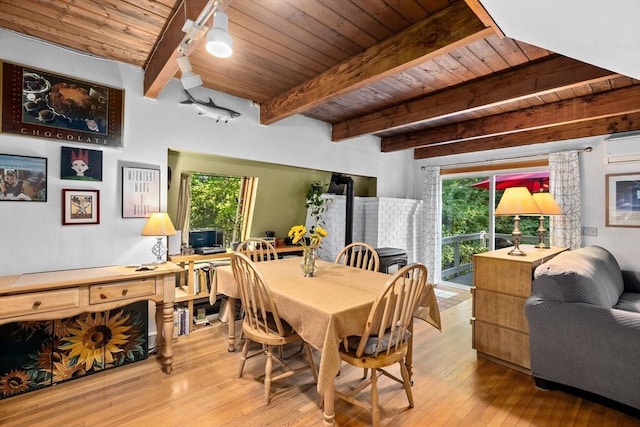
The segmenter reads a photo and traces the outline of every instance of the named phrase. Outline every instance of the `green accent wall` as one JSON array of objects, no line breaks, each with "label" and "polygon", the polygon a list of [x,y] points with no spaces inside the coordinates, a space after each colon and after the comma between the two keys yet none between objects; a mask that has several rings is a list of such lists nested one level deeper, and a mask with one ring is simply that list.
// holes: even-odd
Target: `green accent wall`
[{"label": "green accent wall", "polygon": [[[332,172],[261,162],[197,153],[168,150],[168,166],[171,170],[171,178],[169,185],[167,207],[170,217],[175,220],[181,172],[193,172],[242,177],[257,177],[258,181],[254,212],[249,233],[250,237],[264,237],[267,230],[275,231],[277,237],[285,238],[291,226],[304,223],[306,218],[305,195],[311,182],[320,181],[329,184]],[[354,181],[354,196],[369,197],[376,197],[377,178],[349,175]]]}]

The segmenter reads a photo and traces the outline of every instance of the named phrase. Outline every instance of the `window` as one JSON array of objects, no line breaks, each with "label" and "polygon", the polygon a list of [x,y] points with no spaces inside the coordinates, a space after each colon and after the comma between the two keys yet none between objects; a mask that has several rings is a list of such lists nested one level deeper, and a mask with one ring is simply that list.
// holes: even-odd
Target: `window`
[{"label": "window", "polygon": [[189,204],[190,209],[189,216],[189,230],[208,228],[224,231],[224,247],[230,247],[232,242],[241,241],[246,238],[246,233],[249,228],[251,218],[256,178],[247,177],[238,177],[214,175],[193,172],[191,176],[191,196]]},{"label": "window", "polygon": [[[512,234],[514,223],[512,216],[501,216],[495,217],[493,213],[499,202],[505,189],[510,187],[525,186],[530,192],[549,191],[549,175],[547,170],[509,173],[487,171],[482,177],[476,173],[468,176],[460,175],[454,178],[445,177],[442,181],[442,249],[441,262],[443,279],[467,285],[465,277],[472,271],[472,254],[512,246]],[[539,216],[521,216],[520,228],[522,232],[521,244],[538,244]],[[549,230],[549,218],[544,216],[544,228]]]}]

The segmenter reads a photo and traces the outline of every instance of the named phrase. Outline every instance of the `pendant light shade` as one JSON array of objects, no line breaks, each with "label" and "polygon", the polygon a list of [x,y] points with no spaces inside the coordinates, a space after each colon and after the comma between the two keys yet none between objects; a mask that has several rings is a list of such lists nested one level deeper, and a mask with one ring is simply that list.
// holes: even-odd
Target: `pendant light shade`
[{"label": "pendant light shade", "polygon": [[214,20],[213,27],[207,34],[206,50],[215,57],[223,58],[227,58],[231,56],[233,51],[232,48],[232,39],[228,32],[228,18],[226,14],[220,11],[216,11],[214,14]]}]

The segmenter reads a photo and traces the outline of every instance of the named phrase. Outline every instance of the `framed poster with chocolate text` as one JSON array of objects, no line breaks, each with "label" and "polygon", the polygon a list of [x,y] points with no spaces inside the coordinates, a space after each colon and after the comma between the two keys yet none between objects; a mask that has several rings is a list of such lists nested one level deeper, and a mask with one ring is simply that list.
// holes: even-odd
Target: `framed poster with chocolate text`
[{"label": "framed poster with chocolate text", "polygon": [[156,169],[129,167],[122,167],[122,218],[141,218],[148,217],[152,213],[160,211],[160,170]]},{"label": "framed poster with chocolate text", "polygon": [[2,72],[1,103],[2,107],[1,118],[1,131],[3,132],[70,143],[83,143],[99,146],[123,148],[122,138],[124,109],[124,91],[90,82],[79,80],[30,67],[18,65],[3,61],[1,65]]}]

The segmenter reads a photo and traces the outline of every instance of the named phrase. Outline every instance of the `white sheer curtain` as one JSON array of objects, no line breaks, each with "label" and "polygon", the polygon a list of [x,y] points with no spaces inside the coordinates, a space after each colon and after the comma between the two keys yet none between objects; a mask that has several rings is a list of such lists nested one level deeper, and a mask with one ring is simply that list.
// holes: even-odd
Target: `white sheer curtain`
[{"label": "white sheer curtain", "polygon": [[430,283],[437,284],[441,279],[441,211],[442,189],[440,171],[440,167],[434,166],[432,167],[424,167],[423,188],[424,212],[424,233],[426,258],[425,263],[428,270]]},{"label": "white sheer curtain", "polygon": [[188,245],[188,233],[190,225],[190,213],[191,191],[191,173],[181,173],[178,199],[176,223],[176,229],[181,230],[182,232],[182,245]]},{"label": "white sheer curtain", "polygon": [[572,250],[581,247],[581,210],[580,177],[579,156],[577,151],[569,151],[565,152],[553,153],[549,155],[550,191],[563,211],[563,215],[551,216],[550,227],[550,242],[552,246],[566,247]]}]

